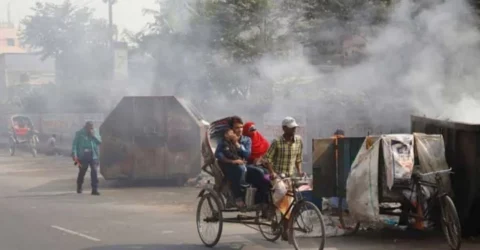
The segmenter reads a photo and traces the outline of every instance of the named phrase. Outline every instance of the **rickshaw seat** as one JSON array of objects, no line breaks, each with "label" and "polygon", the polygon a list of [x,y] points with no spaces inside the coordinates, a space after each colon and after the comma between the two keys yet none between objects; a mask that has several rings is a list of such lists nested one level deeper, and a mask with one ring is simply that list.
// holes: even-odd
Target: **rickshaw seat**
[{"label": "rickshaw seat", "polygon": [[299,188],[303,186],[309,185],[309,183],[307,182],[295,182],[294,186],[296,187],[294,188]]},{"label": "rickshaw seat", "polygon": [[29,129],[27,128],[14,128],[14,130],[15,134],[21,136],[25,136],[29,131]]}]

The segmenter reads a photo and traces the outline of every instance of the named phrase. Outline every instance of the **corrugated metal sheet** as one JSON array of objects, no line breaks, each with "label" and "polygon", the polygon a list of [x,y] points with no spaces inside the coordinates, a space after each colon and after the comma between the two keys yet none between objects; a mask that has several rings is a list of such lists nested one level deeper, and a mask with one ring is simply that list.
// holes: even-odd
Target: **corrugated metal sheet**
[{"label": "corrugated metal sheet", "polygon": [[451,178],[453,190],[455,194],[455,202],[462,224],[463,232],[469,236],[474,236],[480,234],[480,138],[480,125],[438,120],[424,117],[411,116],[411,132],[420,132],[428,134],[442,134],[444,139],[446,159],[448,164],[453,170],[455,174]]},{"label": "corrugated metal sheet", "polygon": [[[365,139],[363,136],[358,138],[339,138],[336,146],[333,138],[322,139],[312,139],[313,182],[314,197],[346,197],[346,181],[350,172],[351,165],[360,149]],[[336,154],[338,151],[338,159]]]}]

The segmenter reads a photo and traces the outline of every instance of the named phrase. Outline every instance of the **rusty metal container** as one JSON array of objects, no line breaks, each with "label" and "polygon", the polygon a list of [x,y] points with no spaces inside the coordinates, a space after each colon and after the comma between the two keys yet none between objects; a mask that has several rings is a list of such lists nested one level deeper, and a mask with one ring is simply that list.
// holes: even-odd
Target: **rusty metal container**
[{"label": "rusty metal container", "polygon": [[455,203],[462,225],[462,231],[465,236],[475,236],[480,234],[480,136],[480,124],[470,124],[432,119],[424,117],[411,116],[411,132],[420,132],[428,134],[442,134],[444,139],[446,159],[449,166],[452,167],[454,174],[451,178],[452,186],[455,196]]},{"label": "rusty metal container", "polygon": [[150,97],[124,97],[106,119],[99,129],[102,139],[100,158],[100,171],[105,179],[155,180],[176,179],[178,184],[183,185],[187,178],[197,175],[200,171],[202,166],[201,149],[202,136],[205,132],[207,127],[198,112],[187,102],[173,96],[152,96]]},{"label": "rusty metal container", "polygon": [[335,144],[334,138],[314,139],[312,141],[312,152],[313,162],[312,166],[313,170],[313,195],[315,198],[332,197],[346,198],[346,183],[350,170],[351,166],[365,139],[365,137],[350,137],[348,138],[338,138],[338,144]]}]

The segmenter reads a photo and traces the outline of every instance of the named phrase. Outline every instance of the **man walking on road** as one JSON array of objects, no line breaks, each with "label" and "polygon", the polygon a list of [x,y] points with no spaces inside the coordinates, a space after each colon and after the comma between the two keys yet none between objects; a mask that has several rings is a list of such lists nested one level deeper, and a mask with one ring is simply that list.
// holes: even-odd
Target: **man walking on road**
[{"label": "man walking on road", "polygon": [[[293,117],[285,117],[283,121],[282,120],[283,135],[273,140],[268,151],[264,157],[268,169],[271,174],[272,178],[274,178],[278,175],[283,174],[290,177],[294,176],[295,170],[296,169],[298,175],[303,176],[303,173],[301,168],[303,160],[303,142],[301,137],[295,134],[298,125]],[[286,241],[288,240],[287,230],[283,230],[282,239]],[[288,220],[284,220],[284,229],[288,228]]]},{"label": "man walking on road", "polygon": [[99,146],[101,143],[101,137],[95,132],[93,123],[89,121],[85,125],[81,130],[77,131],[75,137],[73,141],[72,150],[72,155],[74,162],[79,165],[79,171],[77,179],[77,193],[82,193],[82,186],[84,181],[84,177],[89,167],[91,172],[91,179],[92,195],[101,195],[98,191],[98,177],[97,170],[99,163]]}]

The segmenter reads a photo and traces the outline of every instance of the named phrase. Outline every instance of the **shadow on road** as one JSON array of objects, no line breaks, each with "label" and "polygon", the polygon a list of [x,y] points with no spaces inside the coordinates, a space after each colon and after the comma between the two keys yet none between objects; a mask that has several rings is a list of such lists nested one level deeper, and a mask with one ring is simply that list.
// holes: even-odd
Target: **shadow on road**
[{"label": "shadow on road", "polygon": [[77,195],[76,193],[72,191],[73,192],[64,192],[56,193],[50,194],[52,193],[46,194],[41,194],[23,195],[15,195],[1,197],[6,199],[19,198],[28,198],[47,197],[66,197],[70,196]]},{"label": "shadow on road", "polygon": [[176,180],[172,179],[166,179],[162,180],[121,180],[109,181],[109,187],[116,188],[140,187],[180,187],[177,184]]},{"label": "shadow on road", "polygon": [[[352,245],[354,245],[356,249],[393,249],[428,250],[449,249],[449,248],[444,235],[440,230],[428,231],[423,231],[391,229],[386,229],[375,231],[363,231],[351,236],[337,237],[327,238],[327,245],[334,246],[339,250],[344,250],[351,249]],[[479,242],[463,239],[462,242],[462,250],[467,250],[479,249]]]},{"label": "shadow on road", "polygon": [[[186,244],[179,245],[167,244],[144,245],[141,244],[137,245],[115,245],[95,247],[87,248],[81,250],[181,250],[204,249],[210,249],[202,245]],[[242,249],[241,247],[235,247],[226,245],[222,245],[218,244],[220,245],[215,246],[215,249],[221,250]]]},{"label": "shadow on road", "polygon": [[[107,181],[100,179],[99,186],[100,189],[124,189],[142,187],[157,187],[174,188],[179,187],[174,184],[174,181],[166,180],[158,180],[138,181],[116,180]],[[76,175],[71,178],[65,179],[61,179],[53,180],[41,185],[27,189],[26,189],[21,192],[67,192],[76,190]],[[90,180],[87,173],[84,184],[85,187],[90,186]]]}]

